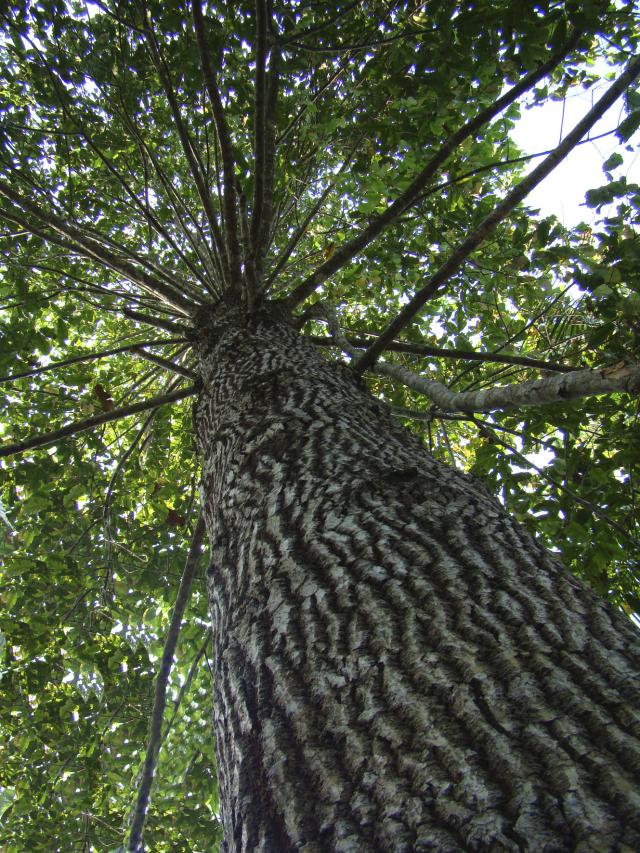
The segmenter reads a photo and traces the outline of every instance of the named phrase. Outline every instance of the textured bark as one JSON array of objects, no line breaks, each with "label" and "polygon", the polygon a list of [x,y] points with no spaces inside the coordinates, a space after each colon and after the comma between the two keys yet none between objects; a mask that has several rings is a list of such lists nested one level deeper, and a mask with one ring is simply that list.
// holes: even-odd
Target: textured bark
[{"label": "textured bark", "polygon": [[268,315],[247,325],[230,311],[225,321],[201,315],[200,354],[203,388],[194,413],[203,466],[203,497],[212,550],[209,584],[215,646],[214,717],[225,851],[264,851],[630,851],[640,850],[640,726],[638,675],[640,652],[637,629],[556,564],[476,481],[433,460],[414,436],[396,426],[347,369],[329,363],[290,327]]}]

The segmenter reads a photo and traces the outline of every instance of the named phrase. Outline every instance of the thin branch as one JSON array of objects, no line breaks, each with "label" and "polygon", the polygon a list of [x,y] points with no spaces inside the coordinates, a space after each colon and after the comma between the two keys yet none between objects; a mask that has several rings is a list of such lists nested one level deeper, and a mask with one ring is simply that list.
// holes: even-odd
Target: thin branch
[{"label": "thin branch", "polygon": [[61,361],[53,362],[45,366],[34,368],[29,370],[0,377],[0,382],[11,382],[19,379],[26,378],[63,367],[77,363],[96,360],[125,352],[135,352],[139,354],[144,347],[156,346],[186,342],[186,337],[168,339],[136,342],[115,348],[76,356]]},{"label": "thin branch", "polygon": [[428,183],[450,155],[463,141],[476,133],[483,126],[554,69],[575,46],[579,38],[579,32],[574,32],[564,45],[536,70],[528,74],[517,84],[448,138],[437,152],[408,186],[386,209],[383,213],[373,219],[366,228],[337,250],[332,257],[318,268],[293,291],[285,300],[291,310],[313,293],[322,282],[345,265],[359,252],[376,238],[381,232],[398,219],[405,210],[414,204]]},{"label": "thin branch", "polygon": [[139,322],[169,331],[172,334],[186,336],[188,329],[184,326],[172,322],[159,317],[151,316],[125,307],[122,312],[125,316]]},{"label": "thin branch", "polygon": [[177,697],[174,703],[174,707],[172,715],[165,728],[162,738],[163,743],[167,737],[174,723],[178,713],[180,705],[185,695],[188,691],[195,675],[199,662],[205,654],[207,647],[211,640],[212,634],[212,629],[208,628],[205,638],[192,663],[184,683],[181,687]]},{"label": "thin branch", "polygon": [[276,263],[272,273],[270,274],[266,284],[267,288],[274,281],[285,266],[299,242],[305,234],[309,226],[320,210],[326,199],[334,187],[337,180],[351,162],[361,142],[363,137],[359,137],[357,142],[350,151],[338,170],[318,199],[305,216],[303,220],[293,234]]},{"label": "thin branch", "polygon": [[[32,226],[28,217],[24,217],[24,213],[28,213],[50,228],[67,238],[72,242],[54,240],[72,249],[77,253],[94,261],[98,261],[114,270],[166,303],[173,307],[183,314],[189,315],[195,306],[193,302],[185,297],[179,290],[139,269],[111,252],[105,245],[101,245],[93,236],[89,236],[81,229],[50,212],[44,210],[28,199],[15,192],[8,184],[0,180],[0,194],[17,206],[23,215],[14,212],[14,216],[31,232],[51,241],[51,236]],[[3,211],[3,215],[7,215],[11,213]]]},{"label": "thin branch", "polygon": [[213,255],[220,265],[221,280],[225,282],[228,278],[228,266],[222,238],[216,216],[212,206],[212,200],[201,169],[196,156],[194,145],[183,120],[173,87],[168,67],[161,53],[160,47],[152,27],[149,12],[143,2],[143,16],[146,39],[153,62],[166,95],[183,151],[186,158],[212,234],[217,255]]},{"label": "thin branch", "polygon": [[338,12],[332,17],[324,20],[320,23],[306,28],[297,33],[292,33],[285,37],[279,40],[279,45],[284,46],[292,42],[296,42],[308,35],[314,35],[323,30],[331,26],[346,15],[357,6],[361,4],[361,0],[353,0],[353,2],[349,3],[344,9]]},{"label": "thin branch", "polygon": [[272,48],[270,55],[270,65],[267,83],[266,103],[264,121],[264,174],[262,207],[255,249],[256,278],[262,284],[264,262],[269,246],[273,216],[273,202],[276,150],[275,136],[276,126],[276,112],[279,84],[279,70],[280,56],[278,48]]},{"label": "thin branch", "polygon": [[251,222],[251,240],[254,257],[254,264],[263,207],[264,187],[265,141],[266,89],[267,29],[267,17],[266,0],[255,0],[256,38],[254,128],[254,191]]},{"label": "thin branch", "polygon": [[127,850],[136,853],[143,850],[142,841],[144,825],[150,798],[151,788],[162,740],[162,726],[166,701],[167,686],[185,609],[189,599],[192,582],[202,554],[205,531],[204,515],[201,511],[192,536],[171,619],[156,681],[154,702],[150,723],[149,741],[127,846]]},{"label": "thin branch", "polygon": [[113,539],[111,531],[110,515],[110,511],[115,484],[118,477],[123,470],[127,461],[144,435],[147,429],[155,417],[158,408],[153,408],[143,422],[142,426],[138,429],[134,437],[120,457],[109,481],[105,497],[103,509],[103,522],[105,530],[105,535],[109,546],[113,545]]},{"label": "thin branch", "polygon": [[361,371],[371,366],[390,341],[394,339],[402,329],[412,322],[416,314],[450,276],[459,269],[467,258],[525,197],[535,187],[564,159],[581,139],[640,74],[640,58],[636,58],[609,88],[584,117],[555,149],[526,177],[506,197],[457,248],[421,289],[411,299],[359,360],[356,370]]},{"label": "thin branch", "polygon": [[222,161],[224,188],[224,208],[226,247],[228,254],[230,271],[233,281],[240,283],[241,273],[239,235],[236,202],[236,186],[233,148],[230,135],[206,37],[201,4],[201,0],[192,0],[193,20],[207,94],[213,115]]},{"label": "thin branch", "polygon": [[181,365],[177,364],[173,361],[162,357],[150,352],[147,352],[143,349],[139,349],[134,347],[131,351],[150,362],[170,371],[181,375],[193,381],[197,379],[197,374],[193,371]]},{"label": "thin branch", "polygon": [[96,426],[119,420],[149,409],[175,402],[197,393],[197,387],[193,385],[186,388],[152,398],[96,415],[83,420],[74,422],[54,431],[34,436],[23,441],[8,445],[0,446],[0,458],[21,454],[32,449],[56,444],[60,440],[91,429]]},{"label": "thin branch", "polygon": [[470,421],[477,425],[481,433],[491,433],[491,439],[509,451],[525,465],[533,469],[542,477],[555,487],[564,492],[573,500],[583,505],[634,544],[635,548],[640,548],[640,541],[606,513],[598,506],[585,499],[554,478],[543,469],[531,461],[527,457],[497,435],[493,429],[494,425],[471,418]]},{"label": "thin branch", "polygon": [[[194,214],[187,206],[181,194],[177,192],[162,167],[154,152],[148,145],[145,138],[128,112],[120,94],[122,115],[129,130],[135,137],[139,147],[149,159],[159,180],[167,195],[168,200],[175,214],[182,233],[191,246],[200,261],[205,272],[209,273],[210,266],[214,263],[214,256],[206,243],[204,234]],[[202,244],[205,248],[206,254],[211,260],[211,265],[206,259],[201,252],[199,243],[185,223],[180,206],[198,233]],[[212,295],[220,295],[215,292],[215,279],[210,283],[193,267],[194,272],[203,284]]]},{"label": "thin branch", "polygon": [[[525,357],[478,352],[447,348],[443,348],[397,341],[393,341],[386,347],[390,351],[397,351],[419,356],[430,356],[481,362],[501,363],[524,366],[546,371],[564,373],[575,371],[576,367]],[[355,337],[357,333],[345,330],[349,344],[359,349],[366,349],[370,343],[370,339]],[[332,337],[309,336],[309,340],[320,346],[340,346],[340,342]],[[366,332],[369,338],[376,337],[375,333]]]}]

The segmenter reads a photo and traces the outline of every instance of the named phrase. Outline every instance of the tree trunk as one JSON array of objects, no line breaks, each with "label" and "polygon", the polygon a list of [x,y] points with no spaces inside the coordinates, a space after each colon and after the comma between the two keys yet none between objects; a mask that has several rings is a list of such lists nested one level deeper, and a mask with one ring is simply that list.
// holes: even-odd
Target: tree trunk
[{"label": "tree trunk", "polygon": [[556,563],[474,479],[435,461],[412,434],[398,427],[346,368],[332,364],[268,308],[260,319],[246,322],[234,310],[221,318],[202,312],[199,351],[203,387],[194,415],[203,465],[202,489],[212,554],[208,580],[215,641],[214,721],[225,851],[232,851],[581,851],[640,851],[640,731],[637,629]]}]

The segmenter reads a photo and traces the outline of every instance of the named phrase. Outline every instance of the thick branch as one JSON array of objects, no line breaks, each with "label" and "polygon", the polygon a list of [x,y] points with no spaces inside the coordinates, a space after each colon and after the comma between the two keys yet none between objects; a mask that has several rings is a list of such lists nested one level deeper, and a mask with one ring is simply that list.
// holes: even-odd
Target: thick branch
[{"label": "thick branch", "polygon": [[186,388],[135,403],[128,406],[115,409],[73,423],[54,431],[34,436],[23,441],[8,445],[0,446],[0,458],[21,454],[29,450],[55,444],[60,440],[79,433],[86,431],[103,424],[119,420],[146,410],[178,401],[196,393],[197,389],[193,385]]},{"label": "thick branch", "polygon": [[602,97],[556,148],[525,178],[512,191],[455,250],[445,262],[403,308],[389,325],[358,361],[357,370],[361,371],[370,367],[385,348],[414,317],[445,281],[460,268],[466,259],[509,214],[570,152],[626,89],[640,74],[640,58],[636,58],[609,88]]},{"label": "thick branch", "polygon": [[151,717],[149,741],[127,846],[127,850],[135,853],[142,850],[142,836],[155,769],[162,740],[162,726],[166,701],[167,687],[185,609],[189,599],[192,582],[202,554],[205,531],[204,515],[200,512],[191,540],[173,611],[160,666],[156,680],[154,703]]},{"label": "thick branch", "polygon": [[380,362],[373,368],[375,373],[389,377],[428,397],[444,412],[486,412],[520,407],[544,405],[613,392],[623,392],[634,394],[640,393],[640,366],[620,364],[598,369],[586,369],[517,384],[466,392],[453,392],[442,383],[418,375],[400,365]]},{"label": "thick branch", "polygon": [[426,186],[449,156],[463,141],[476,133],[480,128],[497,115],[554,69],[575,46],[580,35],[575,31],[567,42],[540,67],[526,76],[522,80],[452,135],[446,141],[401,195],[393,202],[362,231],[336,251],[333,256],[318,268],[293,291],[286,299],[288,306],[292,309],[312,294],[323,281],[347,264],[354,256],[370,243],[386,228],[400,217],[402,213],[416,201]]}]

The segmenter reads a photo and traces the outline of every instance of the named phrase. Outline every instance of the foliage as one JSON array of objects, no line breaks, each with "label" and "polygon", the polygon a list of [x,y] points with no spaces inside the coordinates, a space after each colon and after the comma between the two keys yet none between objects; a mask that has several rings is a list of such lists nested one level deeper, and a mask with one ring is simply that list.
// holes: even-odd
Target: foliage
[{"label": "foliage", "polygon": [[[2,382],[1,435],[5,444],[184,386],[186,379],[145,358],[133,345],[156,340],[144,350],[188,368],[193,361],[182,331],[189,313],[157,293],[178,294],[184,305],[219,297],[229,282],[196,176],[200,175],[216,221],[225,226],[224,142],[215,131],[190,9],[179,3],[123,3],[38,0],[6,3],[0,17],[0,259],[0,373],[4,379],[80,355],[115,349],[119,352]],[[278,52],[279,98],[272,112],[275,157],[272,208],[259,189],[269,170],[270,127],[254,104],[261,66],[259,16],[251,3],[211,3],[204,9],[206,41],[234,151],[238,217],[251,229],[257,208],[272,215],[264,259],[255,256],[257,281],[272,298],[284,298],[386,211],[449,136],[564,45],[575,27],[580,34],[575,45],[535,87],[461,142],[408,208],[325,279],[312,295],[338,308],[342,326],[352,337],[372,340],[468,233],[478,226],[529,169],[509,137],[522,108],[595,83],[594,61],[606,59],[616,73],[638,49],[632,2],[402,2],[275,3],[255,6],[270,13],[266,86],[273,86]],[[154,676],[195,515],[198,469],[190,422],[189,400],[113,422],[4,463],[0,495],[6,519],[1,580],[0,805],[2,850],[111,850],[122,842],[145,750]],[[602,216],[597,226],[568,229],[519,205],[448,280],[400,335],[405,343],[456,350],[454,358],[389,350],[384,356],[461,391],[540,377],[539,370],[516,363],[467,360],[471,351],[581,368],[640,361],[639,188],[624,179],[640,117],[640,95],[630,87],[618,132],[620,151],[607,160],[585,202]],[[638,480],[640,473],[637,401],[625,394],[475,416],[442,416],[428,400],[371,372],[366,382],[440,458],[475,474],[574,571],[629,613],[640,610]],[[211,698],[205,586],[200,575],[185,622],[169,687],[176,718],[165,740],[145,839],[154,850],[216,850],[217,791],[209,723]],[[326,336],[325,323],[309,314],[303,332]],[[256,164],[256,138],[267,156]]]}]

